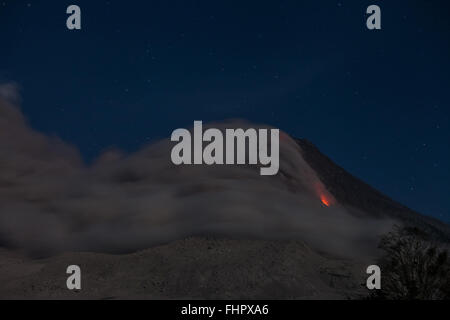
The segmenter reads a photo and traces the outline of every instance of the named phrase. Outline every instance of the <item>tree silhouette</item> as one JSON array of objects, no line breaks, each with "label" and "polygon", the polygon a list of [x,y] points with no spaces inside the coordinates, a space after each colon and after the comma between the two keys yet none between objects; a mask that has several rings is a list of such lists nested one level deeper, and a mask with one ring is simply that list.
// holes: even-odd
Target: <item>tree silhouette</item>
[{"label": "tree silhouette", "polygon": [[384,252],[379,264],[381,268],[381,290],[377,290],[371,294],[370,299],[409,300],[437,300],[450,298],[450,265],[447,248],[431,240],[427,234],[417,228],[406,227],[402,228],[395,226],[392,232],[383,237],[379,246]]}]

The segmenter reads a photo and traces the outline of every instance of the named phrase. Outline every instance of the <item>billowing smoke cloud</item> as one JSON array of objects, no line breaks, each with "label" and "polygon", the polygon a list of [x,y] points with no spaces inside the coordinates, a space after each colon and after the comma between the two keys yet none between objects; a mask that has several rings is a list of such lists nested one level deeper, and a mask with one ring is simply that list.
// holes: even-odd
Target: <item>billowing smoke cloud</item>
[{"label": "billowing smoke cloud", "polygon": [[[355,217],[333,200],[312,170],[303,159],[298,145],[284,133],[280,139],[280,172],[275,176],[260,176],[258,166],[205,166],[174,166],[170,159],[171,141],[163,141],[150,145],[131,155],[124,155],[115,151],[106,152],[90,167],[84,166],[76,149],[57,139],[45,136],[31,129],[26,123],[18,107],[10,102],[16,99],[4,99],[0,97],[0,245],[23,249],[31,254],[45,255],[70,250],[109,252],[124,252],[137,250],[193,235],[206,235],[239,238],[300,239],[317,249],[341,255],[357,254],[374,245],[376,237],[390,228],[390,222]],[[235,121],[212,125],[216,127],[248,127],[249,123]],[[321,195],[333,202],[330,207],[324,206],[320,200]]]}]

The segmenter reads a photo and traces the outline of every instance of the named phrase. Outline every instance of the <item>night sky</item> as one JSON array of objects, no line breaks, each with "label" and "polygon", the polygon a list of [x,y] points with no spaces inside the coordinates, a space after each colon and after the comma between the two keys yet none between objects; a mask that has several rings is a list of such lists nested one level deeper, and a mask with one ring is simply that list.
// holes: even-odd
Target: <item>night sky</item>
[{"label": "night sky", "polygon": [[[22,99],[22,109],[33,128],[51,135],[56,135],[78,147],[88,164],[103,150],[112,146],[131,152],[150,142],[170,136],[173,129],[192,126],[194,120],[212,121],[236,118],[273,125],[296,137],[307,138],[342,167],[398,201],[422,213],[450,222],[450,93],[450,25],[448,1],[210,1],[0,1],[0,83],[14,82],[19,86]],[[80,5],[82,14],[82,31],[71,31],[66,28],[66,7],[71,4]],[[382,30],[369,31],[366,27],[366,7],[372,4],[380,5],[382,14]]]}]

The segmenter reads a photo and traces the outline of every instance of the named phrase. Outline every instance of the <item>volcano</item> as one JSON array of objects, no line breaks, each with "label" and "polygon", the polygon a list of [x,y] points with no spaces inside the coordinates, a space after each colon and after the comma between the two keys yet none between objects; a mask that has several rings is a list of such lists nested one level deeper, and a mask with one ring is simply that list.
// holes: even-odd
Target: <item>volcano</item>
[{"label": "volcano", "polygon": [[[287,239],[248,239],[241,237],[190,236],[127,254],[111,254],[91,252],[65,252],[42,259],[36,259],[23,254],[19,251],[4,248],[0,250],[1,263],[0,268],[0,298],[63,299],[81,298],[94,299],[181,299],[189,298],[200,299],[335,299],[362,298],[368,293],[363,284],[366,276],[365,269],[372,261],[367,257],[358,256],[346,257],[312,248],[307,241]],[[428,230],[440,241],[449,242],[449,227],[443,223],[415,212],[389,198],[344,170],[323,154],[310,142],[304,139],[294,139],[300,147],[303,158],[314,169],[327,191],[319,195],[324,207],[329,209],[338,204],[348,209],[352,214],[364,219],[392,219],[401,224],[410,224]],[[83,289],[74,293],[65,288],[66,266],[77,263],[83,271]]]},{"label": "volcano", "polygon": [[[379,237],[390,231],[394,225],[413,226],[427,231],[438,242],[449,243],[449,225],[413,211],[389,198],[344,170],[306,140],[293,138],[280,131],[280,167],[277,176],[260,176],[258,168],[250,165],[232,166],[175,166],[170,160],[171,143],[165,139],[126,156],[116,151],[105,152],[90,167],[83,164],[76,149],[61,140],[45,136],[29,127],[17,106],[0,99],[0,144],[1,148],[0,199],[0,298],[30,298],[34,299],[71,298],[228,299],[339,299],[364,297],[368,292],[364,286],[367,266],[377,262]],[[74,292],[66,288],[66,268],[71,265],[79,265],[82,273],[82,290]],[[217,128],[247,128],[256,126],[243,121],[235,121],[213,124]]]}]

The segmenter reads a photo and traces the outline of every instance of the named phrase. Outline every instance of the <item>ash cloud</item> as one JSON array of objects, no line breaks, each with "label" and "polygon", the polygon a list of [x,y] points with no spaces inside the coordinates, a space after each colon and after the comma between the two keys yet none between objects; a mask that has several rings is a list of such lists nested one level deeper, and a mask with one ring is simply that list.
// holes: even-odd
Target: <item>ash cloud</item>
[{"label": "ash cloud", "polygon": [[[301,156],[300,147],[286,134],[280,135],[280,170],[277,176],[259,176],[259,166],[230,165],[212,166],[174,166],[169,158],[173,144],[168,139],[148,146],[133,154],[124,155],[117,151],[108,151],[101,155],[93,165],[88,167],[83,164],[77,149],[55,138],[46,136],[29,128],[17,104],[17,95],[11,95],[13,88],[0,91],[0,245],[24,250],[32,255],[50,255],[65,251],[89,251],[119,253],[135,251],[189,236],[200,235],[239,238],[296,239],[304,241],[313,248],[339,255],[349,256],[365,252],[369,248],[374,248],[378,236],[391,228],[391,221],[357,217],[336,202]],[[225,128],[251,126],[242,120],[210,125]],[[324,194],[333,204],[326,208],[319,199]]]}]

